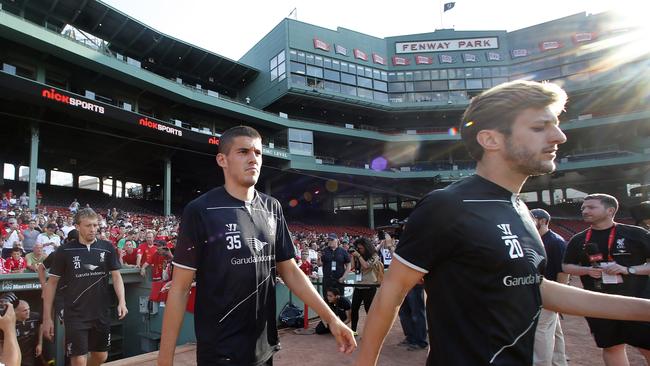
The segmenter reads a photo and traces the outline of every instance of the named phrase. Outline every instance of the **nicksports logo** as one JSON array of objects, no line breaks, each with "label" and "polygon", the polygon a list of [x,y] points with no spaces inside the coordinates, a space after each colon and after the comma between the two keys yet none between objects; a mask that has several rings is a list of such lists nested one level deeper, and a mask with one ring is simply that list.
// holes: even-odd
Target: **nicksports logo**
[{"label": "nicksports logo", "polygon": [[154,121],[152,121],[145,117],[146,118],[140,118],[138,122],[139,125],[142,126],[153,129],[157,130],[170,134],[178,136],[182,136],[183,135],[181,130],[161,124],[158,123]]},{"label": "nicksports logo", "polygon": [[52,88],[50,89],[43,89],[41,93],[42,97],[57,102],[64,104],[67,104],[74,107],[83,109],[100,114],[104,114],[104,107],[96,104],[79,99],[58,92]]}]

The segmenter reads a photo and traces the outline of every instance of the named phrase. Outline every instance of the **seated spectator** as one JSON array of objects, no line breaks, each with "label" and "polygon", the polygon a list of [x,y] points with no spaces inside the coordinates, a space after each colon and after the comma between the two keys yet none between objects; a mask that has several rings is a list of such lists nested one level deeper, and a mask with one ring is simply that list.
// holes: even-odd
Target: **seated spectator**
[{"label": "seated spectator", "polygon": [[313,272],[313,267],[309,257],[309,252],[305,249],[301,254],[301,256],[299,268],[309,277],[311,277]]},{"label": "seated spectator", "polygon": [[62,227],[61,226],[61,230],[63,234],[62,238],[65,239],[66,239],[68,235],[71,230],[75,229],[75,226],[73,225],[73,221],[72,217],[67,217],[64,221],[64,223]]},{"label": "seated spectator", "polygon": [[123,248],[120,252],[120,259],[122,266],[127,268],[136,267],[137,261],[137,252],[135,248],[135,243],[131,240],[126,240]]},{"label": "seated spectator", "polygon": [[[351,320],[351,305],[350,301],[341,295],[340,291],[336,287],[328,289],[326,294],[327,300],[328,305],[331,309],[344,323],[349,324]],[[326,334],[330,333],[328,326],[321,320],[317,325],[315,330],[316,334]]]},{"label": "seated spectator", "polygon": [[27,253],[32,252],[34,247],[35,247],[38,235],[40,235],[40,231],[36,229],[37,225],[36,224],[36,220],[32,219],[28,221],[28,228],[22,232],[24,237],[23,242],[23,247]]},{"label": "seated spectator", "polygon": [[30,305],[25,301],[21,300],[15,310],[16,316],[16,332],[18,343],[20,347],[22,356],[21,366],[33,366],[39,364],[38,359],[42,351],[42,338],[40,330],[40,326],[42,321],[39,313],[30,311]]},{"label": "seated spectator", "polygon": [[11,257],[5,261],[5,268],[8,273],[23,273],[27,267],[27,264],[24,257],[21,256],[22,252],[22,249],[18,247],[13,248],[11,253]]},{"label": "seated spectator", "polygon": [[55,223],[49,223],[46,227],[44,233],[40,234],[37,238],[37,244],[43,244],[43,249],[46,255],[49,255],[55,251],[61,244],[61,240],[59,236],[55,234],[58,227]]},{"label": "seated spectator", "polygon": [[32,252],[27,254],[25,257],[27,264],[27,268],[29,271],[38,272],[38,268],[48,256],[44,253],[42,244],[36,244],[34,247]]}]

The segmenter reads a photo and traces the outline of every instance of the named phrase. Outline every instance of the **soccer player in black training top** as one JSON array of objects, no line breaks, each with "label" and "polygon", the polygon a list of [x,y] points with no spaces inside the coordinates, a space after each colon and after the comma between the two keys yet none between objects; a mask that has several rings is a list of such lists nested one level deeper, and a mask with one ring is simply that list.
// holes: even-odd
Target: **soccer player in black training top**
[{"label": "soccer player in black training top", "polygon": [[262,147],[260,134],[251,127],[239,126],[227,130],[221,137],[216,161],[223,170],[225,182],[224,186],[213,189],[187,204],[184,210],[174,260],[174,272],[163,320],[161,344],[158,359],[158,365],[172,365],[177,338],[185,310],[187,295],[196,274],[195,330],[197,342],[197,365],[271,365],[273,353],[280,349],[276,324],[276,306],[275,293],[276,273],[280,276],[291,291],[317,312],[328,325],[336,339],[341,352],[350,353],[357,347],[351,330],[341,322],[320,297],[308,279],[296,264],[293,244],[279,202],[275,199],[255,190],[262,163]]},{"label": "soccer player in black training top", "polygon": [[[594,291],[632,297],[643,297],[650,272],[650,232],[640,227],[615,222],[614,218],[618,208],[618,201],[612,196],[600,193],[586,196],[581,208],[584,221],[590,224],[589,228],[572,237],[566,251],[563,268],[566,273],[580,276],[583,288]],[[604,361],[607,366],[628,365],[625,345],[629,344],[637,348],[650,364],[650,322],[632,322],[604,319],[596,319],[587,317],[587,321],[598,347],[601,348]],[[603,275],[610,275],[614,281],[603,280]]]},{"label": "soccer player in black training top", "polygon": [[[65,341],[66,353],[70,358],[72,366],[99,365],[107,359],[110,342],[110,307],[112,302],[109,291],[109,275],[113,282],[113,288],[117,296],[117,316],[122,320],[128,312],[125,301],[124,284],[119,270],[120,266],[116,251],[110,242],[96,239],[98,227],[98,216],[91,208],[83,208],[75,214],[74,223],[79,235],[77,240],[68,241],[55,251],[49,278],[43,294],[43,318],[42,331],[44,336],[52,341],[54,335],[53,312],[53,303],[59,281],[63,280],[66,284],[64,301],[65,329]],[[89,351],[91,356],[86,358]]]},{"label": "soccer player in black training top", "polygon": [[537,318],[542,307],[567,314],[586,314],[597,317],[618,317],[624,319],[650,319],[650,301],[599,294],[543,280],[545,254],[542,242],[527,208],[518,195],[528,176],[553,172],[557,148],[567,140],[559,127],[557,117],[563,108],[566,98],[564,91],[555,85],[526,81],[514,81],[499,85],[473,98],[461,121],[461,136],[472,157],[477,160],[476,175],[457,182],[444,189],[431,192],[420,201],[410,216],[395,252],[394,258],[374,301],[363,333],[357,365],[372,365],[376,363],[382,342],[394,319],[405,294],[423,277],[428,295],[427,312],[430,346],[427,365],[532,365],[533,344]]}]

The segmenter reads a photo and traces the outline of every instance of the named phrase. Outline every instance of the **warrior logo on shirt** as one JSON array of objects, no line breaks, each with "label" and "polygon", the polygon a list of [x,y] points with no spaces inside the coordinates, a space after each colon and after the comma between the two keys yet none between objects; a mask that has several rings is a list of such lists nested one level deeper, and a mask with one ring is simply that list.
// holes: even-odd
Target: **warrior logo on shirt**
[{"label": "warrior logo on shirt", "polygon": [[526,257],[531,264],[536,268],[538,268],[540,264],[545,258],[536,251],[533,249],[529,248],[525,248],[526,256]]}]

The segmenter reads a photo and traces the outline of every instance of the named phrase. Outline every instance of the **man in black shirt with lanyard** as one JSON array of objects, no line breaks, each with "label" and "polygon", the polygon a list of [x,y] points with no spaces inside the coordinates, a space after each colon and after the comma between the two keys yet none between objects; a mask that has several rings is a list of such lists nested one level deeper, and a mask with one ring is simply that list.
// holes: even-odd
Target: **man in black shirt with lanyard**
[{"label": "man in black shirt with lanyard", "polygon": [[[70,356],[72,366],[99,365],[106,360],[110,343],[110,306],[112,302],[109,291],[109,274],[113,282],[113,288],[118,299],[117,312],[119,319],[123,319],[128,312],[126,306],[123,280],[119,271],[120,267],[119,260],[115,249],[111,243],[96,238],[98,227],[98,216],[91,208],[83,208],[75,214],[74,222],[79,234],[78,240],[72,240],[59,247],[55,253],[48,281],[43,293],[43,317],[42,332],[45,337],[52,340],[54,333],[53,314],[52,309],[58,283],[62,279],[66,284],[64,302],[66,355]],[[85,357],[90,351],[90,358]]]},{"label": "man in black shirt with lanyard", "polygon": [[525,81],[515,81],[499,85],[473,98],[461,121],[461,136],[471,156],[477,160],[476,175],[430,193],[419,202],[409,218],[396,249],[390,268],[374,301],[367,320],[356,365],[375,365],[384,338],[390,328],[405,294],[423,277],[428,294],[427,311],[430,345],[427,365],[532,365],[535,327],[542,306],[553,311],[602,317],[613,316],[628,319],[650,319],[650,301],[610,297],[543,280],[545,254],[542,242],[528,209],[518,195],[528,176],[553,172],[556,148],[567,140],[559,127],[558,116],[566,102],[566,93],[556,85]]},{"label": "man in black shirt with lanyard", "polygon": [[184,210],[175,254],[173,279],[164,314],[158,365],[172,365],[178,332],[182,323],[188,291],[196,274],[195,330],[197,341],[197,365],[272,365],[272,355],[280,349],[276,324],[276,307],[275,292],[276,274],[282,278],[289,289],[320,315],[336,338],[340,352],[351,353],[356,346],[351,330],[331,311],[296,264],[293,243],[279,203],[276,199],[256,191],[254,187],[258,179],[262,162],[262,147],[260,134],[251,127],[239,126],[227,130],[220,138],[217,162],[224,172],[225,186],[213,189],[189,203]]},{"label": "man in black shirt with lanyard", "polygon": [[[586,195],[582,207],[582,214],[585,222],[591,224],[588,229],[575,235],[568,244],[563,266],[564,272],[580,276],[584,289],[611,294],[641,298],[648,281],[650,270],[650,233],[643,228],[613,222],[618,208],[618,202],[615,197],[603,193]],[[650,364],[650,323],[599,319],[587,317],[587,321],[598,347],[603,349],[603,358],[607,366],[628,364],[625,348],[625,343],[636,347]]]}]

